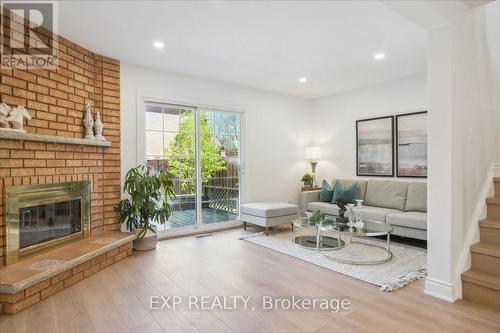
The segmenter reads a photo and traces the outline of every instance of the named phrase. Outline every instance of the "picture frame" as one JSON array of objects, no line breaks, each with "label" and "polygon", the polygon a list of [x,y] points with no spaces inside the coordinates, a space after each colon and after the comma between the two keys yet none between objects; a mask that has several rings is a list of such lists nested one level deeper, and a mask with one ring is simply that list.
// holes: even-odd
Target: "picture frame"
[{"label": "picture frame", "polygon": [[427,160],[428,132],[427,123],[428,111],[419,111],[417,112],[395,115],[396,131],[396,173],[397,177],[414,178],[427,178],[427,171],[428,167]]},{"label": "picture frame", "polygon": [[394,153],[394,116],[387,116],[358,120],[356,122],[356,176],[362,176],[389,177],[394,177],[395,172]]}]

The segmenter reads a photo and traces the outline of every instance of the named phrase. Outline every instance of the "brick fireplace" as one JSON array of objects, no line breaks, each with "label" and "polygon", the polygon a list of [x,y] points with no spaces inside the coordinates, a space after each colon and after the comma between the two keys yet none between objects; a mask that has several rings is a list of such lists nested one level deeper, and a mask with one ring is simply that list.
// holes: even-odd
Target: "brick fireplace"
[{"label": "brick fireplace", "polygon": [[[120,61],[94,53],[62,37],[58,37],[59,47],[59,65],[55,70],[39,69],[35,70],[1,69],[0,88],[0,101],[12,107],[24,106],[32,117],[25,129],[28,133],[14,138],[4,130],[0,137],[0,313],[12,314],[20,311],[107,267],[131,254],[131,242],[136,236],[120,232],[119,216],[114,209],[120,201]],[[61,203],[61,207],[46,207],[44,202],[37,202],[37,214],[42,208],[44,216],[52,214],[55,209],[65,209],[89,221],[79,226],[83,229],[61,235],[72,242],[46,248],[40,253],[22,255],[7,265],[7,220],[22,221],[22,214],[36,214],[31,205],[25,204],[13,210],[13,218],[7,219],[6,197],[21,189],[37,189],[44,186],[60,186],[64,184],[86,184],[88,204],[85,213],[77,211],[84,207],[72,197]],[[96,144],[84,140],[84,106],[87,102],[91,105],[93,114],[100,112],[104,127],[103,134],[108,142]],[[12,239],[31,245],[38,236],[29,235],[23,241],[17,234]],[[69,232],[63,228],[76,228],[71,223],[62,227],[56,233]],[[2,16],[2,24],[7,28],[9,17]],[[8,29],[4,29],[3,41],[9,39]],[[53,238],[53,234],[46,237],[42,235],[42,241]],[[45,38],[52,38],[51,33],[45,32]],[[81,237],[71,238],[80,232]]]},{"label": "brick fireplace", "polygon": [[[59,37],[59,64],[56,70],[21,70],[1,69],[0,101],[12,106],[23,105],[33,118],[25,128],[29,133],[71,138],[83,138],[84,134],[83,120],[84,116],[84,103],[89,102],[95,112],[100,112],[104,123],[104,135],[111,143],[111,147],[102,147],[68,144],[0,139],[0,265],[5,264],[6,244],[5,201],[5,187],[9,186],[43,184],[82,181],[89,181],[91,185],[91,234],[95,235],[106,230],[119,230],[120,226],[118,216],[113,208],[118,204],[120,196],[120,66],[119,61],[96,54],[66,39]],[[6,27],[8,18],[4,16],[1,20]]]}]

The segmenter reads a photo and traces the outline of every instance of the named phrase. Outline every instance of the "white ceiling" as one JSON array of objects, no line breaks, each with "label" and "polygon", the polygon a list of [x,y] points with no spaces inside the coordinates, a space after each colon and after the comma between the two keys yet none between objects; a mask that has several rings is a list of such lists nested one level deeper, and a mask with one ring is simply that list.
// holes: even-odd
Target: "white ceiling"
[{"label": "white ceiling", "polygon": [[[178,1],[68,1],[60,3],[59,30],[61,35],[98,53],[119,59],[123,62],[206,78],[229,82],[270,91],[303,97],[312,98],[371,85],[406,76],[426,72],[426,32],[377,1],[277,1],[273,2],[257,1],[236,2],[213,1],[198,2]],[[161,50],[154,49],[151,44],[155,40],[162,40],[166,46]],[[372,56],[377,52],[384,52],[387,57],[378,63]],[[300,84],[297,79],[304,76],[308,78],[308,83]]]}]

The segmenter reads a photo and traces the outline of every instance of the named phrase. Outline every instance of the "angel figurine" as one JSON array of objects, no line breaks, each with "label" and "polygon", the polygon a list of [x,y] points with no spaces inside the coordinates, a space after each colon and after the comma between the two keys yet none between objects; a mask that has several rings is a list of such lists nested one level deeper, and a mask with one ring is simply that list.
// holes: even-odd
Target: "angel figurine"
[{"label": "angel figurine", "polygon": [[94,122],[91,113],[91,107],[89,103],[87,102],[84,108],[85,110],[85,117],[83,121],[85,128],[85,139],[89,139],[94,140],[94,134],[93,130]]},{"label": "angel figurine", "polygon": [[24,120],[31,120],[31,117],[27,110],[22,106],[19,105],[18,107],[12,109],[9,114],[7,118],[4,119],[9,122],[12,126],[13,129],[20,131],[25,132],[23,129],[24,124]]},{"label": "angel figurine", "polygon": [[0,127],[3,128],[10,128],[9,123],[6,119],[9,114],[11,110],[11,107],[4,103],[1,103],[0,106]]}]

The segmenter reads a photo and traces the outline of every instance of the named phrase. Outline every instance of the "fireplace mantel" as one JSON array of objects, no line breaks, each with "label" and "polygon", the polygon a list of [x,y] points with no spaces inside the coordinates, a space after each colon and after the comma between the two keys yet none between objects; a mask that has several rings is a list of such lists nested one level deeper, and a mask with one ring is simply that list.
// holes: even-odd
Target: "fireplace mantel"
[{"label": "fireplace mantel", "polygon": [[0,139],[12,140],[27,141],[40,142],[55,143],[75,145],[95,146],[104,147],[111,147],[112,143],[109,141],[97,141],[88,139],[78,138],[63,137],[46,135],[34,134],[16,131],[10,130],[0,129]]}]

